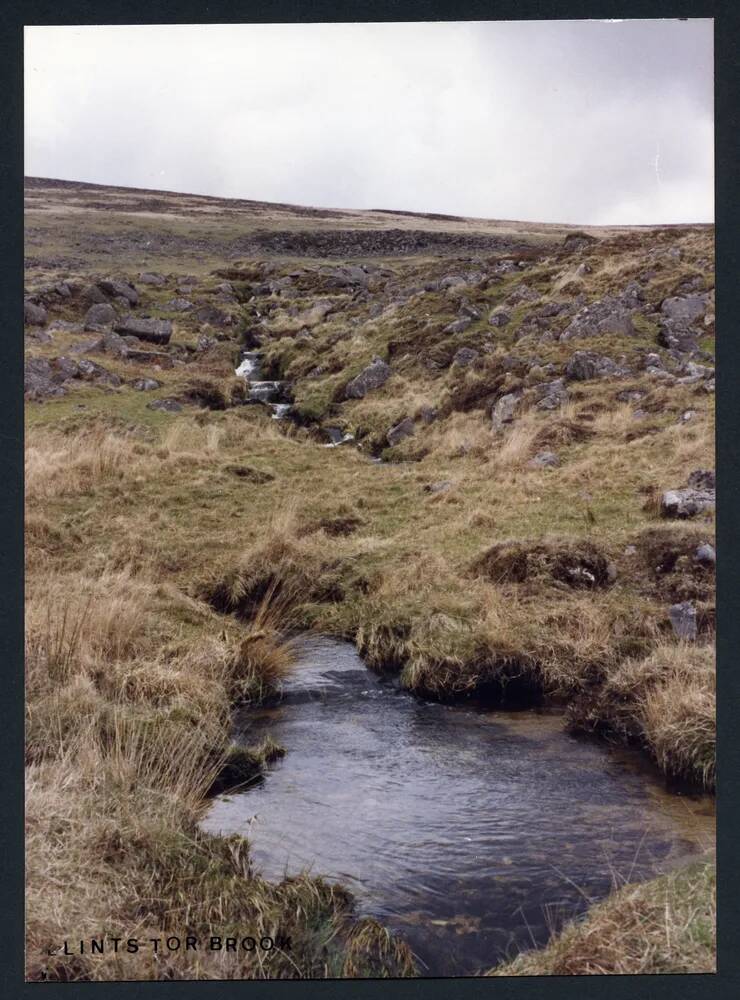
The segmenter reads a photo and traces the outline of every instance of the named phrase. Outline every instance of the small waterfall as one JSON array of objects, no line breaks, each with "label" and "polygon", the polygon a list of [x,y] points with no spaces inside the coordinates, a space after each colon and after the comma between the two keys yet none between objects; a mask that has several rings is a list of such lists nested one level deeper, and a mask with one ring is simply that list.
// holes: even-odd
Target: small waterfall
[{"label": "small waterfall", "polygon": [[284,400],[284,382],[272,380],[261,380],[261,356],[259,352],[251,351],[245,351],[238,366],[235,370],[236,375],[245,379],[248,387],[247,403],[254,403],[265,404],[271,408],[273,419],[280,420],[285,418],[291,408],[291,404]]}]

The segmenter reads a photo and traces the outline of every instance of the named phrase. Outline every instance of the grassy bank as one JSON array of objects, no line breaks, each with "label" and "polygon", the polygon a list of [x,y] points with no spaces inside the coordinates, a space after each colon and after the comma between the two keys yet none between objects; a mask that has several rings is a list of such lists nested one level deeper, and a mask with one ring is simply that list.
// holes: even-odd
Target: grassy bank
[{"label": "grassy bank", "polygon": [[[643,748],[667,776],[710,790],[714,785],[714,569],[695,554],[715,539],[712,510],[682,521],[661,517],[659,495],[713,464],[711,231],[704,227],[657,231],[596,231],[580,250],[564,248],[565,228],[444,223],[457,239],[472,231],[518,241],[516,253],[431,255],[419,221],[419,250],[340,267],[341,229],[334,260],[289,255],[241,259],[225,247],[255,209],[183,203],[186,220],[156,200],[105,212],[99,195],[36,187],[29,216],[28,285],[56,323],[25,330],[28,357],[61,373],[88,356],[106,370],[79,373],[26,404],[26,493],[28,860],[28,968],[31,978],[280,977],[412,973],[409,951],[371,921],[354,921],[349,895],[314,878],[269,885],[251,872],[245,843],[206,836],[197,826],[209,789],[255,779],[280,747],[262,745],[239,755],[229,743],[229,709],[274,693],[292,665],[285,629],[311,628],[352,640],[372,669],[397,672],[406,688],[440,700],[484,696],[499,704],[559,703],[576,731]],[[292,950],[245,954],[59,956],[63,939],[185,927],[198,936],[254,931],[291,937]],[[170,345],[98,346],[83,320],[102,268],[136,284],[140,299],[133,312],[174,322]],[[659,340],[661,302],[688,289],[708,296],[699,376],[693,377]],[[560,338],[574,311],[637,282],[642,290],[630,334],[606,331],[578,341]],[[293,419],[274,421],[266,407],[242,405],[247,390],[232,372],[242,344],[257,340],[269,376],[287,380]],[[614,362],[608,377],[566,378],[574,352],[585,348]],[[384,383],[356,399],[345,388],[376,355],[392,370]],[[677,640],[668,610],[685,601],[696,611],[696,638]],[[304,232],[311,224],[299,213],[270,220],[270,233]],[[517,400],[514,420],[494,430],[491,413],[505,395]],[[326,448],[328,426],[353,433],[357,446]],[[144,283],[138,276],[146,236],[148,266],[165,272]],[[322,238],[352,221],[321,219]],[[560,378],[565,388],[551,406],[542,395]],[[351,225],[379,232],[385,223],[374,216]],[[667,880],[660,891],[680,897],[684,883]],[[496,309],[509,313],[502,327],[488,321]],[[388,432],[404,422],[413,430],[398,439]],[[68,243],[72,214],[80,246]],[[141,377],[154,378],[155,388],[135,388]]]},{"label": "grassy bank", "polygon": [[716,880],[714,862],[709,860],[640,885],[627,886],[618,890],[605,901],[592,907],[583,919],[566,926],[543,950],[522,953],[513,960],[494,969],[488,975],[499,976],[591,975],[707,973],[716,970]]}]

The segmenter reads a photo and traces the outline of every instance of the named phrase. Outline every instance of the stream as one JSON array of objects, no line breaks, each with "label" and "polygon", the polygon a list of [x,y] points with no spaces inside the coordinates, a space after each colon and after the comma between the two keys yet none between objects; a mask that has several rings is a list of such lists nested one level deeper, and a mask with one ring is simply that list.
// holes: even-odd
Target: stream
[{"label": "stream", "polygon": [[285,383],[281,381],[263,380],[261,376],[261,354],[256,351],[243,351],[239,365],[235,370],[235,374],[245,379],[248,387],[247,402],[267,405],[272,411],[273,419],[279,420],[284,418],[290,411],[292,405],[284,399]]},{"label": "stream", "polygon": [[428,702],[400,689],[396,680],[370,673],[350,643],[309,637],[302,642],[296,666],[277,706],[242,709],[235,714],[235,739],[250,746],[268,734],[286,747],[287,755],[271,767],[264,780],[243,791],[215,798],[202,825],[212,833],[239,833],[249,838],[255,869],[272,881],[305,870],[344,883],[356,897],[359,915],[375,917],[408,940],[423,976],[473,975],[526,948],[545,943],[553,930],[618,884],[651,878],[714,846],[714,803],[711,797],[668,793],[660,776],[639,753],[576,739],[566,733],[561,713],[509,711]]}]

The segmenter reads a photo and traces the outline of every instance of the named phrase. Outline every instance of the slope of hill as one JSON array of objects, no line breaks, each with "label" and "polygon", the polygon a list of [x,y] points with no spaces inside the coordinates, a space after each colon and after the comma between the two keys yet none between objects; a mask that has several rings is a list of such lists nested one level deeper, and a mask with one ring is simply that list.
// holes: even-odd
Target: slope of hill
[{"label": "slope of hill", "polygon": [[[189,900],[194,927],[227,926],[244,907],[292,933],[296,951],[272,958],[271,974],[346,975],[411,972],[411,957],[374,922],[354,923],[348,897],[314,879],[272,886],[248,875],[247,861],[194,827],[204,792],[228,755],[228,709],[238,696],[257,700],[274,689],[290,658],[280,634],[286,623],[351,638],[372,668],[399,673],[402,686],[437,699],[482,696],[497,704],[560,704],[575,731],[642,747],[671,780],[714,787],[713,227],[706,226],[588,229],[388,212],[326,210],[29,179],[26,190],[27,587],[28,593],[30,852],[29,970],[34,978],[162,974],[134,958],[117,956],[104,965],[47,956],[47,943],[73,924],[93,935],[110,913],[121,928],[132,918],[131,895],[157,900],[142,919],[160,927]],[[83,907],[63,893],[44,901],[50,864],[61,886],[81,878]],[[226,975],[262,975],[255,956],[240,956]],[[223,975],[223,967],[170,967],[170,974]],[[275,749],[260,747],[246,764],[255,774]],[[192,890],[203,870],[210,872],[207,899]],[[100,859],[96,874],[82,864],[85,850]],[[158,884],[146,882],[154,858],[159,866]],[[185,864],[189,891],[176,875]]]}]

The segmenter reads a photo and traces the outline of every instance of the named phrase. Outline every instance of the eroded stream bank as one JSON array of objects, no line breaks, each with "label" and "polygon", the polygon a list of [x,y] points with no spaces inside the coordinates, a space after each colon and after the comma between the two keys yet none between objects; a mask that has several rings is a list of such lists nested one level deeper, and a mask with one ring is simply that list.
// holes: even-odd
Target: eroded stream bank
[{"label": "eroded stream bank", "polygon": [[614,882],[643,881],[714,845],[714,803],[709,796],[674,796],[638,754],[574,739],[565,732],[561,717],[553,713],[491,711],[422,701],[367,670],[352,645],[327,639],[306,641],[280,704],[236,713],[237,739],[250,745],[269,735],[287,748],[287,754],[256,787],[216,799],[203,825],[210,831],[247,835],[254,864],[270,880],[304,870],[338,880],[353,890],[360,914],[374,916],[406,938],[415,953],[422,975],[472,975],[529,946],[540,945],[569,917],[607,894]]}]

